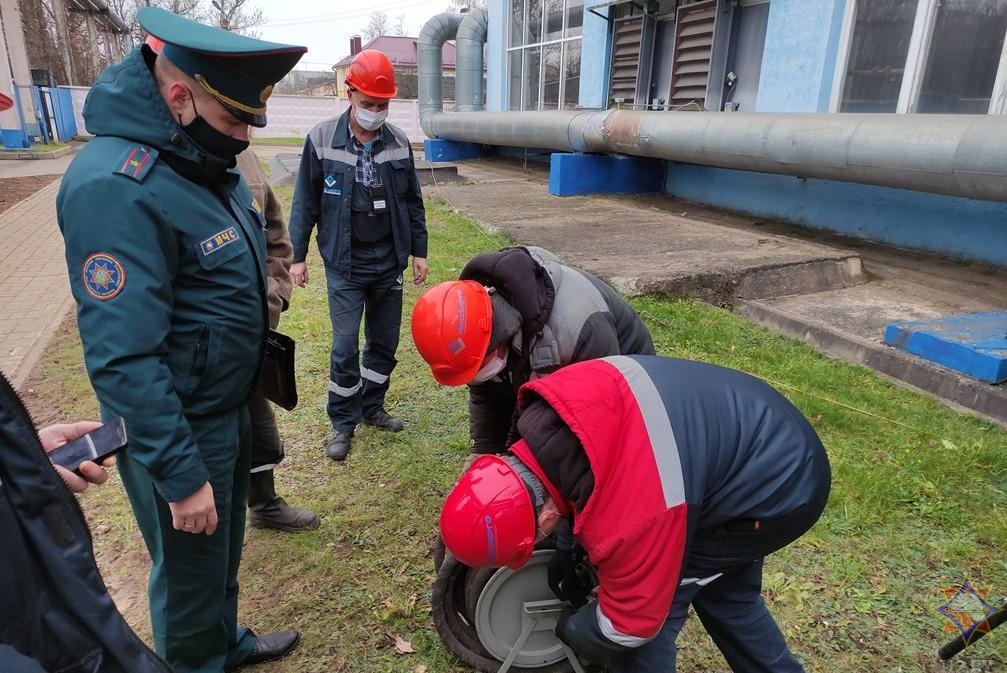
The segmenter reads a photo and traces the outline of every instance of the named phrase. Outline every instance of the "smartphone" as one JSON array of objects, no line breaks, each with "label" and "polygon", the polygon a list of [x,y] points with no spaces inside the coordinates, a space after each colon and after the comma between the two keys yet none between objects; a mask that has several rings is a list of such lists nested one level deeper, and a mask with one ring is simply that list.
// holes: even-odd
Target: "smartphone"
[{"label": "smartphone", "polygon": [[125,447],[127,443],[127,433],[124,419],[118,418],[55,449],[47,455],[54,465],[59,465],[71,471],[77,472],[80,464],[85,461],[93,461],[98,462],[115,453]]}]

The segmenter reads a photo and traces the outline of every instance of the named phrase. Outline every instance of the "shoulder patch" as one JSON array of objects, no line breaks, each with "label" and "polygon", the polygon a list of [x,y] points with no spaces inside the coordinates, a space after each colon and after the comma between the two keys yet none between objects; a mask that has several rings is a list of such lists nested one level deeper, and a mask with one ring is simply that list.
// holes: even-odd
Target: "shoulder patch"
[{"label": "shoulder patch", "polygon": [[133,145],[126,150],[118,160],[114,168],[114,172],[131,178],[139,182],[143,181],[150,170],[156,162],[158,153],[155,149],[140,145]]},{"label": "shoulder patch", "polygon": [[92,298],[104,301],[114,298],[124,289],[126,281],[126,275],[124,267],[116,257],[104,252],[92,253],[86,258],[82,266],[82,279],[85,290]]}]

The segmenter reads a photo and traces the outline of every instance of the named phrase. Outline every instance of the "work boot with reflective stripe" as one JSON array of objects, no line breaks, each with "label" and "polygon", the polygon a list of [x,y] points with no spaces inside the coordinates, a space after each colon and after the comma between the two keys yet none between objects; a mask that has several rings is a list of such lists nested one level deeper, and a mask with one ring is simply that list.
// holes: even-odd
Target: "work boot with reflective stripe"
[{"label": "work boot with reflective stripe", "polygon": [[320,524],[319,516],[308,510],[294,507],[287,504],[284,499],[276,494],[273,469],[250,474],[248,495],[249,521],[252,527],[278,530],[286,532],[294,532],[317,529]]}]

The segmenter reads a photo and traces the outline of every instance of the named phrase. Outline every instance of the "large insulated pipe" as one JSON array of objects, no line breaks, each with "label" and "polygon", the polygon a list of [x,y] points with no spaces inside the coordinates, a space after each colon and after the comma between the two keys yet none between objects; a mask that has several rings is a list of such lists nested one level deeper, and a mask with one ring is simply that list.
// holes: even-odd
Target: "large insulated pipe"
[{"label": "large insulated pipe", "polygon": [[428,114],[443,111],[442,72],[442,51],[444,43],[454,38],[463,15],[451,13],[441,13],[428,20],[421,30],[417,46],[419,115],[421,122]]},{"label": "large insulated pipe", "polygon": [[455,107],[456,111],[478,111],[483,109],[483,76],[484,50],[488,29],[488,15],[486,10],[481,8],[473,8],[465,15],[458,28],[456,36]]},{"label": "large insulated pipe", "polygon": [[742,170],[870,184],[979,199],[1007,201],[1007,115],[804,114],[628,111],[467,112],[433,114],[423,120],[424,131],[432,137],[463,142],[581,152],[615,153]]}]

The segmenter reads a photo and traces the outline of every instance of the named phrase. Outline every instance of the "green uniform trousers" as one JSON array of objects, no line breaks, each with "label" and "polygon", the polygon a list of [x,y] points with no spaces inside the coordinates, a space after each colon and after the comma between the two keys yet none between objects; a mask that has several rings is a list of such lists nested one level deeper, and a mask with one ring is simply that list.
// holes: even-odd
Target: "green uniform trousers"
[{"label": "green uniform trousers", "polygon": [[153,563],[148,587],[155,650],[178,673],[219,673],[241,661],[255,647],[255,637],[249,629],[237,627],[238,574],[245,524],[245,504],[250,463],[250,426],[247,405],[230,411],[203,417],[187,416],[204,463],[209,473],[219,521],[213,536],[174,531],[169,505],[160,495],[139,463],[130,459],[128,448],[120,458],[117,465]]}]

